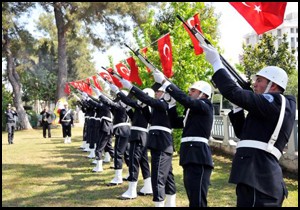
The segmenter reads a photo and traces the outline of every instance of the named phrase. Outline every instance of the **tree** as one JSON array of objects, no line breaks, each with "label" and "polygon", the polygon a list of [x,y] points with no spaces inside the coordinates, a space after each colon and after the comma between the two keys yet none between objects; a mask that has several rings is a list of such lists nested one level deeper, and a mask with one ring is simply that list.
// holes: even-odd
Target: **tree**
[{"label": "tree", "polygon": [[13,103],[17,110],[21,126],[26,129],[32,129],[22,103],[21,96],[21,86],[19,73],[20,69],[27,68],[26,65],[31,65],[30,59],[28,57],[28,52],[32,49],[33,43],[32,45],[33,39],[28,32],[18,25],[18,22],[13,19],[21,16],[20,15],[27,11],[27,9],[31,7],[33,3],[27,2],[23,3],[9,2],[3,2],[2,5],[2,58],[5,58],[6,64],[7,64],[6,69],[8,79],[12,86],[13,90]]},{"label": "tree", "polygon": [[[211,66],[205,59],[204,55],[195,55],[191,40],[181,21],[175,16],[179,15],[186,20],[192,17],[198,12],[201,23],[201,27],[206,38],[215,46],[218,41],[217,30],[218,17],[214,16],[214,7],[200,2],[172,2],[170,3],[163,3],[157,13],[150,11],[148,21],[144,24],[141,25],[141,31],[137,28],[135,29],[134,36],[139,50],[147,46],[148,50],[146,56],[151,63],[159,69],[162,69],[160,59],[157,50],[157,45],[156,40],[169,32],[171,36],[172,48],[173,68],[174,76],[170,80],[184,91],[188,89],[192,83],[199,80],[210,81],[213,70]],[[137,59],[140,77],[143,81],[143,86],[140,88],[149,87],[155,82],[147,71],[144,64]],[[179,150],[182,129],[173,131],[175,150]],[[178,110],[181,114],[184,109],[181,105],[177,103]]]},{"label": "tree", "polygon": [[268,33],[264,33],[260,41],[253,46],[243,44],[243,49],[244,51],[242,60],[241,65],[246,72],[247,72],[248,76],[253,75],[259,70],[264,67],[271,65],[280,67],[286,71],[289,77],[289,81],[287,88],[286,93],[289,93],[298,97],[298,84],[294,78],[298,78],[295,55],[294,57],[295,50],[290,51],[287,40],[287,35],[285,34],[283,35],[282,40],[277,49],[275,47],[274,42],[280,39]]},{"label": "tree", "polygon": [[[68,43],[67,34],[70,33],[75,35],[76,30],[75,30],[77,22],[84,22],[85,24],[84,31],[91,39],[92,44],[97,47],[102,48],[124,39],[124,32],[129,31],[131,21],[136,24],[145,21],[145,15],[144,15],[148,5],[153,4],[148,2],[143,3],[139,2],[50,2],[41,2],[40,4],[48,13],[53,8],[57,30],[58,44],[58,72],[56,94],[57,100],[65,95],[64,88],[68,78],[68,68],[67,47]],[[97,23],[101,23],[107,35],[103,37],[99,37],[94,31],[93,28]],[[123,21],[125,20],[132,20],[130,21]]]}]

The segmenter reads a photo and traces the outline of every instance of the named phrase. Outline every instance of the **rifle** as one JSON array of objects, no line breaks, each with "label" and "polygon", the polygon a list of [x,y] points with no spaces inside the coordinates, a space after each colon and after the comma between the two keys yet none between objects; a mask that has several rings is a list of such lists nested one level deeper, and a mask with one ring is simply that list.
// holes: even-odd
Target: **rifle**
[{"label": "rifle", "polygon": [[[76,92],[79,93],[81,95],[83,95],[83,91],[79,90],[79,89],[74,87],[71,85],[70,85],[72,90],[78,91]],[[99,103],[100,103],[100,101],[94,97],[88,94],[87,93],[88,97],[89,97],[95,101]]]},{"label": "rifle", "polygon": [[[103,92],[102,92],[99,90],[103,96],[112,102],[114,101],[108,96],[108,95]],[[91,84],[90,83],[91,87],[96,94],[98,90],[94,85],[95,84]],[[101,77],[99,75],[96,76]]]},{"label": "rifle", "polygon": [[[241,88],[252,91],[251,84],[251,83],[244,80],[236,71],[224,58],[220,53],[219,55],[223,64],[232,76],[234,78],[232,78]],[[190,27],[178,14],[177,17],[189,30],[195,37],[200,43],[213,46],[195,27]]]},{"label": "rifle", "polygon": [[[139,49],[135,51],[131,48],[125,43],[123,44],[132,51],[146,66],[153,72],[160,72],[160,70],[159,70],[146,58],[139,52]],[[171,83],[174,84],[168,79],[165,75],[165,79]]]}]

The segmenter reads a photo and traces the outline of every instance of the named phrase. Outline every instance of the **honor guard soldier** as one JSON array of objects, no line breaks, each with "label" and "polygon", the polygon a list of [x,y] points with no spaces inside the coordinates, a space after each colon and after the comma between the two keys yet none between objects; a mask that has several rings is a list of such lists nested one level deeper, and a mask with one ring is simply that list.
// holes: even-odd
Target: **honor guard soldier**
[{"label": "honor guard soldier", "polygon": [[[150,121],[148,147],[151,153],[151,179],[153,194],[153,199],[155,207],[160,207],[164,206],[169,207],[176,207],[176,187],[174,177],[172,170],[172,159],[174,150],[173,143],[171,124],[168,114],[168,109],[176,105],[176,101],[171,99],[170,95],[166,94],[163,89],[158,89],[161,85],[157,83],[152,87],[155,92],[155,99],[152,98],[145,93],[141,90],[133,85],[128,81],[124,79],[120,80],[124,88],[129,89],[132,94],[139,100],[144,103],[152,107],[152,113]],[[169,102],[168,104],[167,99]]]},{"label": "honor guard soldier", "polygon": [[[125,104],[117,98],[118,99],[114,101],[107,99],[105,96],[101,95],[100,94],[99,100],[108,106],[109,106],[111,110],[114,117],[113,120],[113,133],[115,137],[114,152],[114,163],[115,177],[109,182],[108,186],[118,185],[123,183],[123,179],[122,175],[123,169],[123,157],[127,166],[129,165],[129,155],[124,153],[128,150],[128,141],[130,134],[130,119],[128,115],[127,114],[127,105]],[[127,96],[128,92],[127,91],[123,93],[125,93]]]},{"label": "honor guard soldier", "polygon": [[[96,108],[96,114],[95,118],[98,118],[100,123],[97,129],[98,133],[96,136],[96,148],[95,152],[96,162],[96,167],[94,167],[93,172],[102,172],[103,170],[103,162],[102,158],[104,149],[107,144],[113,133],[113,116],[110,110],[110,107],[106,105],[99,100],[100,101],[94,101],[96,100],[90,98],[87,93],[83,92],[82,95],[88,102],[91,106]],[[100,91],[96,93],[100,99],[101,94]]]},{"label": "honor guard soldier", "polygon": [[[283,96],[288,80],[288,76],[284,70],[275,66],[268,66],[261,69],[254,77],[253,92],[249,90],[244,90],[234,82],[224,66],[216,49],[210,45],[200,44],[206,54],[206,58],[212,65],[215,72],[212,78],[218,89],[224,97],[234,104],[235,108],[230,114],[230,118],[237,136],[241,139],[237,144],[237,149],[232,164],[229,182],[236,184],[237,207],[281,207],[284,199],[287,195],[287,190],[283,178],[282,170],[279,164],[279,160],[292,132],[293,126],[295,120],[296,102],[295,97],[291,96]],[[244,108],[248,113],[245,117]]]},{"label": "honor guard soldier", "polygon": [[210,138],[213,121],[213,105],[209,99],[211,95],[211,85],[204,81],[198,81],[190,86],[188,95],[187,95],[175,85],[166,80],[164,75],[160,72],[154,72],[153,74],[155,81],[163,85],[168,93],[178,102],[182,104],[185,108],[185,117],[177,117],[177,112],[170,120],[175,124],[174,128],[183,128],[180,149],[180,164],[183,168],[183,176],[184,184],[189,201],[189,207],[207,207],[207,195],[210,182],[210,178],[213,168],[213,164],[211,150],[208,144],[208,139]]},{"label": "honor guard soldier", "polygon": [[62,126],[62,129],[64,141],[65,144],[70,143],[71,143],[71,126],[73,126],[73,114],[72,110],[68,108],[68,102],[65,102],[64,105],[64,109],[61,109],[60,114],[60,121],[59,121]]},{"label": "honor guard soldier", "polygon": [[8,136],[8,144],[13,144],[14,136],[14,132],[16,128],[16,117],[18,116],[17,112],[13,109],[12,110],[11,104],[8,104],[7,110],[5,112],[7,126]]},{"label": "honor guard soldier", "polygon": [[[142,174],[144,181],[144,185],[140,191],[139,190],[139,195],[152,195],[151,175],[150,171],[150,167],[148,161],[147,143],[148,137],[148,130],[150,115],[150,107],[144,104],[137,100],[132,99],[124,94],[116,85],[110,84],[111,89],[117,96],[122,102],[134,109],[131,119],[132,119],[131,132],[129,140],[130,145],[129,156],[129,175],[128,179],[129,183],[129,186],[126,192],[122,194],[121,198],[128,199],[132,199],[137,197],[137,186],[139,174],[139,168],[141,167]],[[142,91],[154,99],[154,92],[151,88],[146,88]]]}]

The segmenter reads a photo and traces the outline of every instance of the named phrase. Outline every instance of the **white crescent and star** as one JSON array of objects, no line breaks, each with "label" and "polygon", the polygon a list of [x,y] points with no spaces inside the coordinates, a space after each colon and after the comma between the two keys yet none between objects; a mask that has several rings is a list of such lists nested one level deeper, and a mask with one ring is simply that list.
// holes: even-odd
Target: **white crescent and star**
[{"label": "white crescent and star", "polygon": [[[260,13],[262,11],[260,7],[260,5],[254,5],[254,10],[258,12],[256,13]],[[252,7],[245,2],[240,2],[245,6],[250,8]]]},{"label": "white crescent and star", "polygon": [[[166,44],[165,43],[163,49],[163,53],[167,58],[167,60],[170,60],[169,56],[170,52],[170,47]],[[166,53],[167,50],[168,56]]]}]

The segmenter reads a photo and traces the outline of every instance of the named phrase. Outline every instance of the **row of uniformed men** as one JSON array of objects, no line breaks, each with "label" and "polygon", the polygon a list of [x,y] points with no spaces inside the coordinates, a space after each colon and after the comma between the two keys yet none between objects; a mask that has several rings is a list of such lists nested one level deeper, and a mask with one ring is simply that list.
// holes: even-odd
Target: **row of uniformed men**
[{"label": "row of uniformed men", "polygon": [[[292,131],[296,108],[295,98],[291,96],[283,96],[282,94],[286,89],[288,78],[284,70],[275,66],[264,67],[254,76],[253,92],[241,88],[232,78],[224,66],[216,49],[204,43],[199,43],[206,55],[206,59],[211,63],[215,72],[212,79],[224,97],[234,104],[234,108],[229,115],[236,134],[240,139],[237,146],[237,150],[233,162],[229,182],[236,184],[237,207],[254,206],[281,206],[287,193],[279,163],[279,159]],[[172,167],[173,141],[171,133],[173,128],[183,128],[180,151],[180,164],[183,168],[183,180],[190,207],[207,207],[207,196],[213,165],[211,152],[208,142],[211,132],[213,121],[213,106],[209,99],[211,95],[211,87],[207,82],[201,81],[196,82],[190,87],[188,96],[174,84],[167,80],[161,72],[153,72],[154,79],[160,87],[154,87],[155,99],[151,97],[125,79],[121,79],[122,86],[137,98],[135,109],[142,109],[149,105],[152,109],[149,115],[142,113],[150,127],[136,126],[132,120],[132,131],[148,133],[147,143],[141,146],[145,149],[150,149],[151,157],[151,184],[153,192],[153,200],[156,206],[176,206],[176,189]],[[130,167],[133,162],[131,154],[129,156],[129,188],[121,197],[135,198],[137,178]],[[121,100],[118,106],[126,110],[124,103],[131,106],[128,102],[129,98],[114,85],[110,83],[110,88]],[[185,107],[184,116],[178,116],[176,109],[176,101]],[[99,92],[100,103],[96,106],[115,103],[107,99]],[[127,120],[118,121],[114,119],[115,128],[121,127]],[[129,146],[133,152],[138,143]],[[136,142],[141,142],[139,138],[131,134]],[[110,116],[102,116],[102,123]],[[248,113],[246,117],[243,109],[247,109]],[[118,115],[113,115],[117,118],[122,118]],[[87,101],[92,101],[86,96]]]}]

